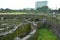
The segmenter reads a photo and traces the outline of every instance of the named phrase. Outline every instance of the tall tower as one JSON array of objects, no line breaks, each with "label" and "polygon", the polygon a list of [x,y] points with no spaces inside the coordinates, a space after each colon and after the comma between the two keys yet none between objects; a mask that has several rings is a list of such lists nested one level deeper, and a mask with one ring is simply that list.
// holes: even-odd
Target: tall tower
[{"label": "tall tower", "polygon": [[35,3],[35,7],[36,9],[44,6],[47,6],[47,1],[38,1]]}]

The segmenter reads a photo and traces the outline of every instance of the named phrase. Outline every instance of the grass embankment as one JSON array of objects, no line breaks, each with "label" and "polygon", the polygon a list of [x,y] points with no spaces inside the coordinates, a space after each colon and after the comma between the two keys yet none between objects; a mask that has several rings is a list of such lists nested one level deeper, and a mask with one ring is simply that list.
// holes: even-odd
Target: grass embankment
[{"label": "grass embankment", "polygon": [[39,29],[38,32],[38,40],[58,40],[57,36],[52,32],[48,29],[46,28],[42,28],[44,29]]}]

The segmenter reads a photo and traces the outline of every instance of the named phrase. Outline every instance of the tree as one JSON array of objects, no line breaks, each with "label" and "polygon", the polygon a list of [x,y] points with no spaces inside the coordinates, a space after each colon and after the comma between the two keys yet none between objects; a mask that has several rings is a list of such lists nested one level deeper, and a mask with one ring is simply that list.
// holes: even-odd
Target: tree
[{"label": "tree", "polygon": [[6,9],[1,8],[0,11],[0,13],[4,13],[4,10]]},{"label": "tree", "polygon": [[45,13],[49,12],[50,8],[49,10],[48,6],[44,6],[36,9],[38,10],[36,11]]},{"label": "tree", "polygon": [[60,7],[58,10],[59,14],[60,12]]},{"label": "tree", "polygon": [[6,7],[5,12],[11,12],[11,11],[8,7],[7,9]]}]

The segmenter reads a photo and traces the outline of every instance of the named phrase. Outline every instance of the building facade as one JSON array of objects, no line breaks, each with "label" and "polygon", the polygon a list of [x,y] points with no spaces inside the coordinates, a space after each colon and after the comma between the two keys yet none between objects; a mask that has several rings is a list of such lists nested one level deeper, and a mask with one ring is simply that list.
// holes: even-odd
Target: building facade
[{"label": "building facade", "polygon": [[39,1],[35,3],[35,8],[39,8],[45,6],[47,6],[47,1]]}]

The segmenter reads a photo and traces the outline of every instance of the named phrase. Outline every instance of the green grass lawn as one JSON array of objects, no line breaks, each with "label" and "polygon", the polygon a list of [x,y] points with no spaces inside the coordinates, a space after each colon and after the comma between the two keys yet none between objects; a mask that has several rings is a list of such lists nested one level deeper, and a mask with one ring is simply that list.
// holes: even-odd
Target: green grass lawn
[{"label": "green grass lawn", "polygon": [[42,28],[44,29],[39,29],[38,32],[38,40],[58,40],[57,36],[52,32],[48,29],[46,28]]},{"label": "green grass lawn", "polygon": [[0,15],[2,14],[6,15],[4,14],[15,14],[13,15],[20,14],[27,14],[24,12],[14,12],[12,13],[0,13]]}]

